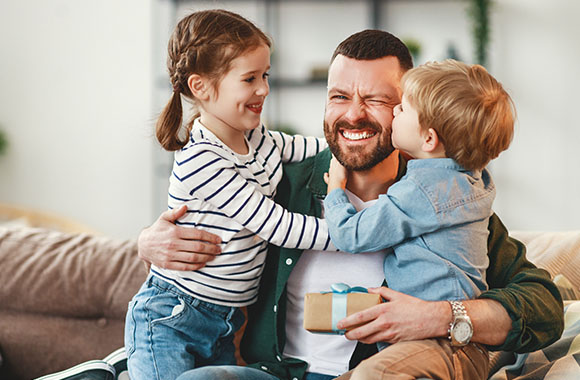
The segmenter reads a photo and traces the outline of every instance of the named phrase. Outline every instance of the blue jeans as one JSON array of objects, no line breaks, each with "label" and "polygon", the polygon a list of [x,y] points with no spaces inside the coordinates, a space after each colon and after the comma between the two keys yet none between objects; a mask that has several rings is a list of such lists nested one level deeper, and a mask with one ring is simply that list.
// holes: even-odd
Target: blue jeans
[{"label": "blue jeans", "polygon": [[184,293],[174,286],[154,276],[150,276],[130,303],[127,313],[125,331],[125,345],[127,350],[129,375],[133,380],[173,380],[186,371],[206,365],[236,365],[234,335],[244,322],[243,312],[237,308],[217,305],[202,301]]},{"label": "blue jeans", "polygon": [[[177,380],[278,380],[278,377],[263,371],[249,367],[235,366],[207,366],[183,373]],[[306,373],[306,376],[304,380],[330,380],[335,378],[335,376],[326,375],[314,373]]]}]

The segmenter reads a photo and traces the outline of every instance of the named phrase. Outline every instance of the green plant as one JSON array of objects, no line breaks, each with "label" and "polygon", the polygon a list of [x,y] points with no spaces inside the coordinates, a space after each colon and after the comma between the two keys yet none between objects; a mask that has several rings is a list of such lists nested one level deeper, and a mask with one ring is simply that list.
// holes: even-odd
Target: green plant
[{"label": "green plant", "polygon": [[[422,49],[421,43],[417,40],[413,38],[405,38],[407,39],[403,39],[403,42],[407,47],[409,51],[412,56],[414,61],[417,61]],[[418,62],[414,62],[415,66]]]},{"label": "green plant", "polygon": [[487,50],[488,48],[490,31],[489,18],[490,9],[492,5],[492,0],[470,0],[470,5],[468,9],[468,13],[472,21],[472,30],[475,48],[476,62],[485,67],[487,63]]},{"label": "green plant", "polygon": [[5,134],[1,129],[0,131],[0,155],[4,154],[7,149],[8,145],[8,141]]}]

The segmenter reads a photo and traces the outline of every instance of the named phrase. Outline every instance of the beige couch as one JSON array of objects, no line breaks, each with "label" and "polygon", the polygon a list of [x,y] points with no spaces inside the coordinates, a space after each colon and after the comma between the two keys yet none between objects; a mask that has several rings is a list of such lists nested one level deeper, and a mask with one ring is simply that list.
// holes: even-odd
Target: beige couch
[{"label": "beige couch", "polygon": [[136,244],[132,241],[119,241],[87,234],[70,234],[43,229],[25,228],[0,228],[0,350],[4,362],[0,369],[0,379],[9,380],[30,379],[67,368],[86,360],[102,358],[123,345],[123,328],[127,304],[143,282],[147,273],[143,264],[136,258]]},{"label": "beige couch", "polygon": [[[100,359],[123,345],[123,325],[127,304],[147,275],[143,265],[137,258],[135,241],[118,241],[86,234],[72,234],[32,228],[0,228],[0,348],[4,361],[0,371],[0,380],[30,379],[41,375],[58,371],[90,359]],[[529,258],[540,266],[546,268],[554,275],[563,273],[572,283],[571,296],[575,297],[580,281],[580,231],[567,232],[522,232],[512,234],[527,244]]]}]

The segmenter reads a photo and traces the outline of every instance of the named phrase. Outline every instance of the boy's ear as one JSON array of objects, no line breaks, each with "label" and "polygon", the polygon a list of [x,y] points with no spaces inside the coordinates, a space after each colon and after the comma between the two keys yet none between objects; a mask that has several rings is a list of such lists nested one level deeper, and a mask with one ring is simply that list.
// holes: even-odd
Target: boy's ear
[{"label": "boy's ear", "polygon": [[199,74],[193,74],[189,76],[187,83],[190,90],[192,94],[196,99],[203,100],[207,100],[209,97],[209,93],[207,90],[207,85],[205,80]]},{"label": "boy's ear", "polygon": [[439,148],[442,144],[439,139],[437,132],[432,128],[429,128],[425,133],[425,139],[422,145],[422,149],[424,152],[433,153]]}]

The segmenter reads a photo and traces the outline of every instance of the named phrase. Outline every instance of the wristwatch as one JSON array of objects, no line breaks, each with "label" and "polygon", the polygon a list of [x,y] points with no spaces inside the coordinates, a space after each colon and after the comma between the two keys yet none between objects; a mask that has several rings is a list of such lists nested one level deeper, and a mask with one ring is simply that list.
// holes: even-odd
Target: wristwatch
[{"label": "wristwatch", "polygon": [[448,331],[452,346],[466,346],[470,341],[473,334],[473,327],[470,319],[466,312],[464,305],[458,301],[449,301],[452,309],[453,318]]}]

